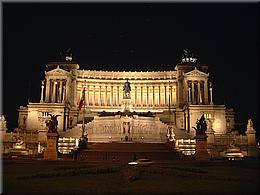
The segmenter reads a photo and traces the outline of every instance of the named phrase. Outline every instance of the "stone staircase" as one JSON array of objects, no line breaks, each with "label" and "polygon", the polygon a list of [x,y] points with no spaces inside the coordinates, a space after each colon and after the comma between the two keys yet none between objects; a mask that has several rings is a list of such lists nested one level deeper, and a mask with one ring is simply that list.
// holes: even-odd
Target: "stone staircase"
[{"label": "stone staircase", "polygon": [[78,160],[97,161],[111,162],[113,161],[126,162],[130,161],[134,159],[134,157],[139,158],[148,158],[152,160],[171,160],[175,159],[175,154],[171,151],[168,148],[166,144],[156,143],[135,143],[120,142],[116,143],[93,143],[88,145],[88,149],[81,151],[78,155]]}]

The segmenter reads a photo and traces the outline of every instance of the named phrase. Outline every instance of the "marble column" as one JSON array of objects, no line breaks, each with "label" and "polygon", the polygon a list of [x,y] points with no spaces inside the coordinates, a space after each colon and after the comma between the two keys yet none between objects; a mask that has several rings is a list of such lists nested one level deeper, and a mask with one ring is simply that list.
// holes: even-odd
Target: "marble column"
[{"label": "marble column", "polygon": [[143,107],[143,86],[141,86],[141,107]]},{"label": "marble column", "polygon": [[191,103],[191,88],[192,87],[188,86],[188,102]]},{"label": "marble column", "polygon": [[49,102],[49,101],[50,97],[49,99],[50,87],[50,80],[48,79],[46,79],[46,84],[45,97],[45,102]]},{"label": "marble column", "polygon": [[170,96],[169,97],[169,103],[172,107],[173,104],[172,97],[172,86],[170,86],[169,89]]},{"label": "marble column", "polygon": [[75,76],[72,80],[72,87],[73,97],[72,102],[73,100],[73,105],[76,106],[77,104],[77,97],[76,99],[77,95],[77,88],[76,90],[77,86],[77,83],[76,78]]},{"label": "marble column", "polygon": [[116,104],[118,108],[119,106],[119,86],[117,86],[117,91],[116,95],[117,93],[116,98]]},{"label": "marble column", "polygon": [[147,93],[146,96],[147,94],[146,99],[146,106],[149,107],[149,86],[145,87],[147,88]]},{"label": "marble column", "polygon": [[200,81],[198,81],[198,100],[199,104],[202,104],[202,99],[201,88]]},{"label": "marble column", "polygon": [[167,106],[167,86],[164,86],[164,106]]},{"label": "marble column", "polygon": [[213,94],[212,83],[210,81],[210,104],[213,104]]},{"label": "marble column", "polygon": [[98,101],[98,105],[101,106],[101,86],[99,86],[99,94]]},{"label": "marble column", "polygon": [[161,104],[161,97],[160,90],[160,86],[158,86],[158,105],[160,108]]},{"label": "marble column", "polygon": [[107,86],[105,86],[105,96],[104,101],[106,107],[107,105]]},{"label": "marble column", "polygon": [[137,86],[135,86],[135,99],[134,106],[137,107]]},{"label": "marble column", "polygon": [[69,101],[69,95],[70,91],[69,86],[69,82],[70,81],[66,80],[66,91],[65,89],[66,92],[65,101]]},{"label": "marble column", "polygon": [[55,80],[53,84],[53,88],[52,101],[54,104],[56,101],[56,91],[57,85],[57,81]]},{"label": "marble column", "polygon": [[207,80],[205,80],[204,83],[204,103],[207,104],[208,104],[208,87]]},{"label": "marble column", "polygon": [[60,80],[59,85],[59,102],[62,102],[62,80]]},{"label": "marble column", "polygon": [[152,101],[152,105],[154,109],[155,106],[155,88],[156,87],[152,86],[153,94]]},{"label": "marble column", "polygon": [[43,97],[44,99],[43,95],[44,91],[44,80],[42,80],[41,83],[41,100],[40,101],[41,103],[44,102]]},{"label": "marble column", "polygon": [[54,86],[53,88],[54,84],[53,79],[50,79],[50,84],[49,97],[49,102],[52,102],[53,97],[51,96],[53,96],[53,92]]},{"label": "marble column", "polygon": [[176,83],[174,87],[172,87],[172,105],[176,105]]},{"label": "marble column", "polygon": [[66,88],[64,84],[63,88],[62,101],[64,104],[65,100]]},{"label": "marble column", "polygon": [[96,102],[95,93],[95,83],[93,86],[93,106],[96,106]]},{"label": "marble column", "polygon": [[186,127],[184,127],[187,132],[188,130],[188,112],[185,112],[185,124],[184,122],[185,126]]},{"label": "marble column", "polygon": [[195,104],[195,94],[194,85],[194,81],[191,82],[192,88],[192,104]]},{"label": "marble column", "polygon": [[113,86],[111,84],[111,95],[110,100],[110,104],[113,108]]}]

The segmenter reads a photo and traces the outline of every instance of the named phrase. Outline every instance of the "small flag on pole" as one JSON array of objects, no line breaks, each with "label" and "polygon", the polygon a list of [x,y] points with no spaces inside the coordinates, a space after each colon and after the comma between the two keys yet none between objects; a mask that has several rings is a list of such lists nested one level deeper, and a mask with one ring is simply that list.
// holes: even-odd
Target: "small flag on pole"
[{"label": "small flag on pole", "polygon": [[82,92],[82,96],[80,101],[79,104],[79,109],[80,111],[83,105],[84,105],[85,99],[85,87]]}]

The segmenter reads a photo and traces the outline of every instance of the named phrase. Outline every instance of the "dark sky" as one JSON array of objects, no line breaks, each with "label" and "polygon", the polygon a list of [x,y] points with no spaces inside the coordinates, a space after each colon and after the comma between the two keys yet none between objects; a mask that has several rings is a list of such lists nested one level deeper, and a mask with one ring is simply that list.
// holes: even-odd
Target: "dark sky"
[{"label": "dark sky", "polygon": [[173,70],[175,66],[180,60],[182,50],[186,48],[191,50],[199,56],[200,62],[209,66],[210,74],[214,89],[215,103],[226,105],[235,109],[237,123],[242,123],[242,127],[246,128],[247,119],[252,118],[255,126],[259,127],[258,112],[259,108],[258,93],[259,89],[258,80],[259,71],[258,67],[259,21],[257,4],[203,4],[199,3],[195,4],[157,4],[153,3],[145,4],[93,4],[88,3],[82,4],[31,4],[3,3],[3,10],[3,112],[6,116],[10,130],[17,126],[18,109],[20,105],[26,105],[29,97],[31,102],[39,102],[40,96],[40,80],[44,78],[44,70],[45,64],[56,59],[61,49],[72,48],[75,60],[80,64],[81,69],[110,70]]}]

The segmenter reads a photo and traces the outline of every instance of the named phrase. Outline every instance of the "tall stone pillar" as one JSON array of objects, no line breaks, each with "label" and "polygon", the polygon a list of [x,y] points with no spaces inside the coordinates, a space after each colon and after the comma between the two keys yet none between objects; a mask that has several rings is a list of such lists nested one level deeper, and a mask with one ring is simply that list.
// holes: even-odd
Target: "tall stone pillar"
[{"label": "tall stone pillar", "polygon": [[141,107],[143,107],[143,86],[141,86]]},{"label": "tall stone pillar", "polygon": [[52,102],[55,103],[56,101],[56,90],[57,86],[57,82],[55,79],[53,86],[53,91],[52,98]]},{"label": "tall stone pillar", "polygon": [[204,103],[207,104],[208,104],[208,86],[207,82],[209,81],[205,80],[204,83]]},{"label": "tall stone pillar", "polygon": [[99,86],[99,94],[98,101],[98,105],[101,106],[101,86]]},{"label": "tall stone pillar", "polygon": [[191,88],[192,87],[188,86],[188,102],[191,103]]},{"label": "tall stone pillar", "polygon": [[65,101],[69,101],[70,99],[70,95],[69,97],[70,93],[70,89],[69,85],[70,87],[70,83],[67,79],[66,84],[66,94]]},{"label": "tall stone pillar", "polygon": [[104,101],[106,107],[107,105],[107,86],[105,86],[105,100]]},{"label": "tall stone pillar", "polygon": [[158,105],[160,108],[161,104],[161,99],[160,88],[160,84],[158,87]]},{"label": "tall stone pillar", "polygon": [[49,94],[50,92],[50,81],[47,77],[46,79],[46,84],[45,97],[45,102],[49,102],[50,98]]},{"label": "tall stone pillar", "polygon": [[185,127],[184,127],[187,132],[188,132],[188,121],[189,123],[188,118],[188,113],[189,112],[185,111],[185,121],[184,125],[185,123]]},{"label": "tall stone pillar", "polygon": [[194,85],[194,81],[191,82],[192,88],[192,104],[195,104],[195,94]]},{"label": "tall stone pillar", "polygon": [[[176,103],[175,92],[175,88],[173,85],[171,89],[171,93],[172,105],[174,106]],[[187,95],[187,92],[186,93]]]},{"label": "tall stone pillar", "polygon": [[200,81],[198,81],[198,103],[201,104],[202,104],[202,100],[201,89]]},{"label": "tall stone pillar", "polygon": [[66,88],[64,84],[63,88],[62,101],[64,104],[65,100]]},{"label": "tall stone pillar", "polygon": [[212,83],[210,81],[210,104],[213,104],[213,96]]},{"label": "tall stone pillar", "polygon": [[59,101],[61,104],[62,100],[62,80],[60,80],[59,83]]},{"label": "tall stone pillar", "polygon": [[113,86],[111,86],[111,95],[110,100],[110,104],[113,108]]},{"label": "tall stone pillar", "polygon": [[167,106],[167,88],[168,87],[164,86],[164,106]]},{"label": "tall stone pillar", "polygon": [[172,86],[169,86],[169,103],[171,107],[172,105]]},{"label": "tall stone pillar", "polygon": [[155,88],[156,87],[152,86],[153,95],[152,100],[152,105],[154,109],[155,106]]},{"label": "tall stone pillar", "polygon": [[44,96],[43,98],[44,90],[44,80],[42,80],[41,83],[41,100],[40,101],[41,103],[44,102],[44,98],[43,100]]},{"label": "tall stone pillar", "polygon": [[96,106],[96,100],[95,95],[96,97],[95,90],[95,83],[93,86],[93,106]]},{"label": "tall stone pillar", "polygon": [[149,107],[149,86],[147,86],[147,94],[146,98],[147,96],[146,101],[146,106]]},{"label": "tall stone pillar", "polygon": [[118,108],[119,106],[119,86],[117,86],[117,91],[116,95],[117,93],[116,98],[116,104]]},{"label": "tall stone pillar", "polygon": [[77,104],[77,86],[76,77],[73,77],[72,82],[72,89],[71,87],[73,95],[71,96],[73,97],[72,102],[75,107]]},{"label": "tall stone pillar", "polygon": [[134,105],[136,108],[137,104],[137,86],[135,86],[135,100]]}]

